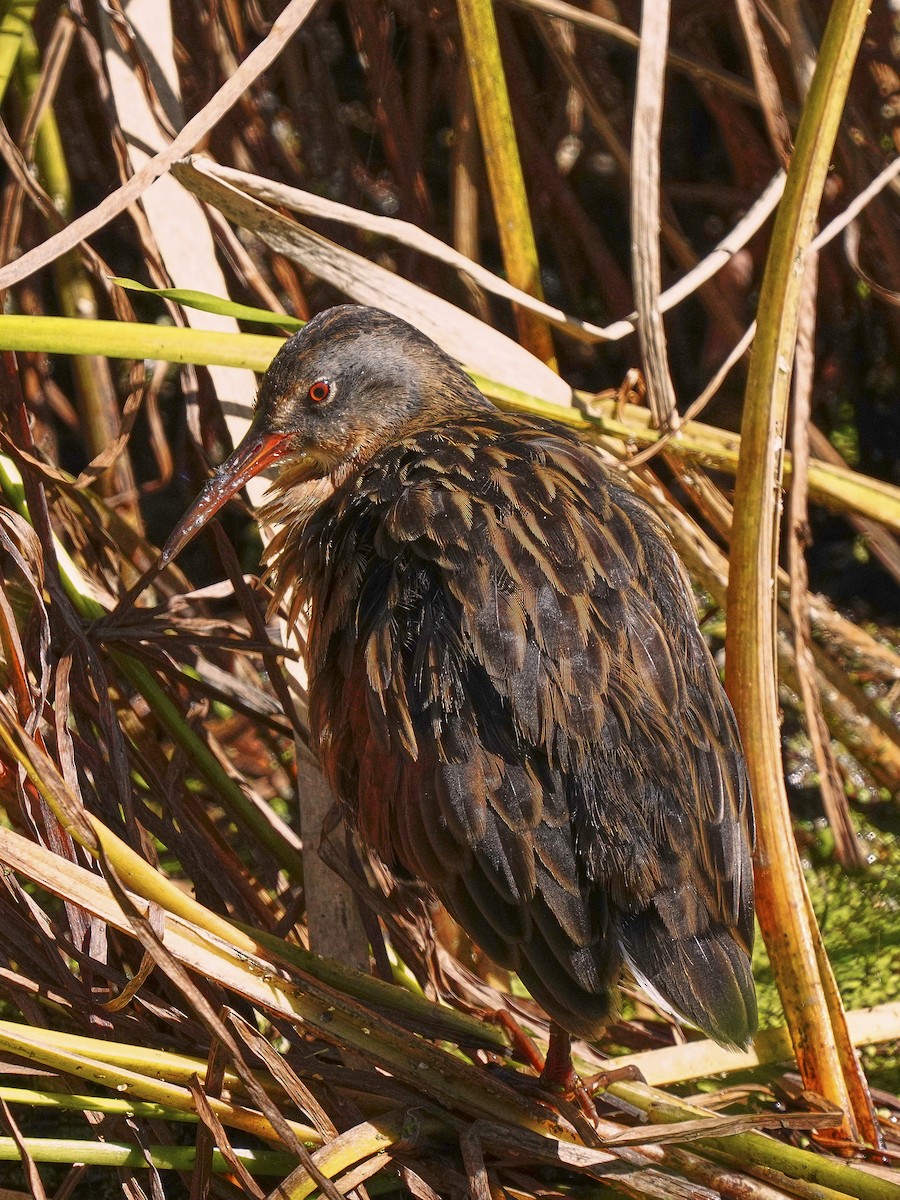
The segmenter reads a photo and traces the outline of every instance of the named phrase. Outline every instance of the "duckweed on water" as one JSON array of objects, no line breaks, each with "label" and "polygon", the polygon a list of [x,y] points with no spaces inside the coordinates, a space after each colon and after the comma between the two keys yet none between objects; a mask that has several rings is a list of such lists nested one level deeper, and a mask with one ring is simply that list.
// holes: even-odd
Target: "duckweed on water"
[{"label": "duckweed on water", "polygon": [[[900,837],[891,831],[862,829],[871,850],[871,865],[863,873],[851,874],[829,860],[808,867],[806,874],[812,900],[843,1001],[849,1010],[897,1000],[900,993]],[[754,973],[757,980],[761,1028],[783,1022],[782,1010],[765,950],[759,938],[754,957]],[[896,1092],[900,1089],[900,1046],[869,1047],[862,1055],[871,1084]]]}]

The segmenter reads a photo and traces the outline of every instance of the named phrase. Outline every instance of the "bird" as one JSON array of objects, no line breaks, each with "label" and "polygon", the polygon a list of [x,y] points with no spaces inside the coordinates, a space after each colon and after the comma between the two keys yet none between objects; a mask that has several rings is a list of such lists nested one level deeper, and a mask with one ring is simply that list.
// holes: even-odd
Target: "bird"
[{"label": "bird", "polygon": [[275,602],[287,604],[291,623],[308,614],[309,731],[324,776],[361,843],[400,877],[425,883],[481,950],[518,976],[551,1020],[545,1082],[559,1084],[571,1077],[571,1037],[595,1041],[617,1014],[621,980],[629,974],[658,1005],[726,1047],[746,1047],[757,1028],[757,1007],[750,962],[754,930],[751,791],[735,717],[698,624],[689,580],[656,512],[574,430],[550,419],[498,410],[456,361],[413,325],[380,309],[348,304],[322,311],[283,344],[262,380],[251,428],[172,533],[159,560],[165,566],[227,500],[267,465],[279,468],[262,518],[277,528],[266,554]]}]

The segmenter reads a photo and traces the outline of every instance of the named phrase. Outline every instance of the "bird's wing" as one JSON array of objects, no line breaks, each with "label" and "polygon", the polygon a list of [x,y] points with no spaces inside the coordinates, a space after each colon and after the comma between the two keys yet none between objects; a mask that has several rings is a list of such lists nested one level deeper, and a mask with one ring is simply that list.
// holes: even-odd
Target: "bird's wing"
[{"label": "bird's wing", "polygon": [[[723,1040],[744,1040],[748,1011],[712,1026],[707,1009],[741,1007],[731,994],[704,1001],[673,994],[667,976],[740,973],[752,934],[746,777],[731,713],[696,622],[684,577],[653,516],[640,501],[612,481],[590,450],[553,429],[507,424],[500,418],[431,439],[418,437],[402,471],[366,474],[332,529],[332,585],[316,619],[324,652],[316,708],[336,727],[323,736],[336,771],[353,772],[338,790],[353,791],[362,835],[427,880],[477,941],[499,961],[519,971],[554,1017],[575,1032],[602,1024],[622,956],[663,1000]],[[746,979],[734,985],[745,998]]]}]

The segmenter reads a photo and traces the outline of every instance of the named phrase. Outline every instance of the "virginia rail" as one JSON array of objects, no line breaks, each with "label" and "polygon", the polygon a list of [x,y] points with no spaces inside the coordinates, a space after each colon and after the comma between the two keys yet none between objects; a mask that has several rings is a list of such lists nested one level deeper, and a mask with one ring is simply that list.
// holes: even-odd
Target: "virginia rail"
[{"label": "virginia rail", "polygon": [[595,1039],[614,1012],[617,981],[626,968],[656,1001],[724,1045],[744,1046],[756,1030],[756,1002],[748,957],[753,937],[750,797],[734,716],[697,625],[689,584],[656,516],[573,432],[551,421],[497,411],[453,360],[408,323],[377,309],[345,305],[321,313],[284,344],[264,377],[252,428],[174,531],[162,555],[167,563],[222,504],[269,463],[281,466],[264,519],[280,526],[267,552],[277,598],[292,594],[291,619],[308,604],[309,725],[323,771],[362,841],[396,871],[427,883],[480,948],[521,978],[552,1019],[551,1060],[568,1064],[569,1035]]}]

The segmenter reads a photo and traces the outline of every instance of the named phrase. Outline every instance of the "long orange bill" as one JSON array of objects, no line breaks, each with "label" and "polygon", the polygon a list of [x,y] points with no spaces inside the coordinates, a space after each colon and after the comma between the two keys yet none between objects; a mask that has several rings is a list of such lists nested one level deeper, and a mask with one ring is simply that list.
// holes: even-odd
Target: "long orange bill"
[{"label": "long orange bill", "polygon": [[233,453],[210,480],[169,537],[160,555],[157,566],[159,570],[169,564],[194,536],[226,502],[243,488],[248,481],[270,464],[288,454],[291,435],[258,430],[251,426],[246,435]]}]

